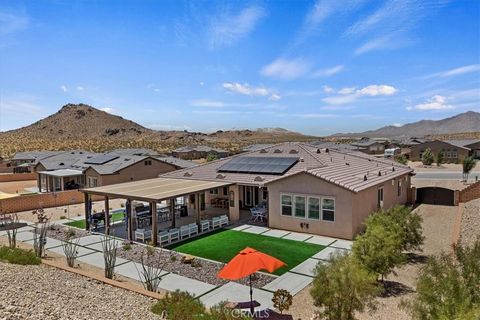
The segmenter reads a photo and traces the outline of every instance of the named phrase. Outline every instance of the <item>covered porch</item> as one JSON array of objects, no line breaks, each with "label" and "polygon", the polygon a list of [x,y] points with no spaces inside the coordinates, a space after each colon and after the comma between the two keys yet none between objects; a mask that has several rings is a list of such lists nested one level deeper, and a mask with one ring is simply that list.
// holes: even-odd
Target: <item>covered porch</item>
[{"label": "covered porch", "polygon": [[[86,229],[104,232],[132,241],[148,242],[159,245],[171,243],[214,230],[239,221],[250,218],[250,212],[241,210],[240,187],[230,182],[222,182],[186,179],[156,178],[146,180],[81,190],[85,195],[85,213]],[[118,219],[118,211],[112,214],[109,199],[126,199],[122,219]],[[104,210],[100,212],[91,212],[91,196],[103,196],[105,203]]]},{"label": "covered porch", "polygon": [[73,190],[78,189],[83,187],[85,183],[85,177],[82,171],[78,170],[68,169],[58,169],[60,170],[44,171],[38,171],[38,188],[40,192],[56,192],[68,190]]}]

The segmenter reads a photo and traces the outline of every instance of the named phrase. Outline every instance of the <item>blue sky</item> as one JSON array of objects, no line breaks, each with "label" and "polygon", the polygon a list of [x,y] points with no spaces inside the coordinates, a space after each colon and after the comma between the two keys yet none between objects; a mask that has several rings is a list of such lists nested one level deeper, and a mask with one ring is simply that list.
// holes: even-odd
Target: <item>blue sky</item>
[{"label": "blue sky", "polygon": [[56,111],[66,103],[86,103],[155,129],[203,131],[238,128],[280,127],[316,135],[367,130],[386,125],[398,125],[423,119],[439,119],[469,110],[480,110],[480,2],[476,0],[396,0],[374,1],[363,0],[273,1],[72,1],[0,1],[0,130],[4,131],[29,124]]}]

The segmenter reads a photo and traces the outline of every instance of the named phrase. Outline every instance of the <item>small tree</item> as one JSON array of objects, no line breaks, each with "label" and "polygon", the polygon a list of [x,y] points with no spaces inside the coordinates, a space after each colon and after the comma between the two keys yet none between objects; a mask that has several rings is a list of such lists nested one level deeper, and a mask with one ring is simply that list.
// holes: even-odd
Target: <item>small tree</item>
[{"label": "small tree", "polygon": [[463,181],[466,182],[468,181],[468,177],[470,173],[476,165],[476,160],[471,156],[469,156],[464,159],[462,163],[463,167]]},{"label": "small tree", "polygon": [[65,255],[66,257],[67,265],[72,268],[74,267],[75,261],[78,255],[78,250],[79,242],[80,238],[77,238],[77,239],[69,241],[68,240],[62,243],[62,247]]},{"label": "small tree", "polygon": [[434,161],[434,157],[432,152],[430,148],[428,148],[423,152],[422,157],[422,159],[421,160],[424,165],[431,165]]},{"label": "small tree", "polygon": [[217,160],[217,156],[214,154],[208,154],[206,160],[207,162],[211,162],[212,161]]},{"label": "small tree", "polygon": [[435,161],[437,165],[437,166],[441,166],[441,164],[442,164],[444,160],[443,156],[443,152],[441,151],[439,151],[436,155],[436,161]]},{"label": "small tree", "polygon": [[391,230],[386,229],[383,225],[375,223],[367,224],[367,228],[365,233],[357,237],[353,245],[353,253],[360,263],[368,270],[373,273],[380,275],[383,282],[385,276],[394,271],[394,268],[404,263],[407,257],[402,252],[402,242],[400,226],[391,224]]},{"label": "small tree", "polygon": [[367,270],[350,254],[336,254],[325,264],[318,264],[315,271],[315,277],[310,293],[313,298],[315,306],[323,308],[321,312],[321,317],[330,320],[351,320],[355,319],[355,312],[362,312],[367,307],[371,309],[375,309],[374,298],[381,292],[381,288],[377,284],[376,277]]},{"label": "small tree", "polygon": [[34,233],[33,231],[34,236],[33,241],[34,239],[33,247],[34,245],[34,251],[37,257],[41,258],[44,256],[46,243],[47,243],[47,234],[49,218],[46,214],[44,210],[42,208],[32,211],[32,215],[36,215],[37,219],[34,228]]},{"label": "small tree", "polygon": [[408,159],[404,156],[406,155],[400,155],[396,157],[395,156],[395,161],[401,164],[406,165],[408,163]]},{"label": "small tree", "polygon": [[104,257],[104,262],[105,266],[104,271],[105,273],[105,277],[109,279],[113,279],[117,253],[117,248],[118,248],[116,239],[110,235],[105,235],[101,240]]},{"label": "small tree", "polygon": [[[156,250],[152,247],[148,246],[144,253],[142,253],[141,260],[141,270],[136,269],[142,281],[146,290],[153,292],[157,292],[160,284],[162,272],[165,266],[171,260],[161,260],[160,258],[152,264],[148,262],[153,260],[155,255]],[[160,252],[159,257],[161,257],[161,250]]]},{"label": "small tree", "polygon": [[430,258],[426,265],[421,269],[416,288],[417,294],[413,299],[402,303],[403,307],[410,311],[414,319],[480,319],[480,237],[471,248],[458,247],[454,250],[454,254],[443,254],[438,257],[434,257]]},{"label": "small tree", "polygon": [[11,217],[10,221],[11,219],[10,225],[7,230],[7,233],[9,245],[10,248],[15,248],[16,246],[16,240],[19,223],[19,219],[17,214],[12,214]]}]

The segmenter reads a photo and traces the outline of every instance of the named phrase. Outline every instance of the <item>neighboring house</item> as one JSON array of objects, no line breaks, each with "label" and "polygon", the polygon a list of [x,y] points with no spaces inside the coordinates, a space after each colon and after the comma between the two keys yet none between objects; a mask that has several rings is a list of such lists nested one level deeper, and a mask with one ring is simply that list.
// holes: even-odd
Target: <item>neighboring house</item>
[{"label": "neighboring house", "polygon": [[423,153],[428,147],[432,152],[435,159],[440,151],[443,153],[443,161],[447,163],[456,163],[461,161],[465,158],[469,156],[471,149],[465,146],[463,146],[461,142],[457,141],[445,141],[435,140],[411,146],[410,161],[421,161]]},{"label": "neighboring house", "polygon": [[30,151],[26,152],[19,152],[14,155],[10,162],[11,167],[13,167],[13,173],[26,173],[33,172],[34,167],[39,161],[47,158],[58,153],[59,152],[53,151]]},{"label": "neighboring house", "polygon": [[240,152],[245,152],[256,151],[267,148],[273,146],[273,144],[253,144],[248,146],[247,146],[241,149]]},{"label": "neighboring house", "polygon": [[183,147],[176,149],[171,153],[173,157],[179,158],[187,160],[204,159],[210,155],[214,156],[218,159],[227,157],[230,153],[228,151],[216,148],[205,146],[199,145],[201,146],[189,146]]},{"label": "neighboring house", "polygon": [[333,142],[321,141],[318,141],[310,143],[318,148],[321,148],[335,150],[345,152],[351,152],[358,151],[357,147],[350,144],[344,143]]},{"label": "neighboring house", "polygon": [[[228,205],[229,218],[234,221],[239,219],[240,210],[248,209],[262,202],[267,202],[268,210],[268,226],[272,228],[350,239],[363,229],[363,222],[371,213],[381,208],[389,208],[397,204],[406,204],[410,199],[410,176],[414,173],[412,169],[394,162],[355,152],[350,153],[333,150],[302,143],[283,143],[259,150],[240,154],[213,162],[164,174],[158,179],[159,189],[164,180],[181,179],[200,182],[204,185],[211,183],[224,184],[221,188],[200,194],[201,208],[210,203],[212,194],[229,200]],[[171,197],[186,195],[180,193]]]},{"label": "neighboring house", "polygon": [[80,150],[59,152],[44,159],[39,161],[35,166],[35,170],[38,174],[38,187],[41,192],[51,192],[108,185],[117,183],[154,178],[161,174],[175,170],[187,167],[195,164],[181,159],[174,160],[170,157],[159,157],[148,155],[158,153],[145,149],[118,149],[107,153],[101,154],[88,152]]},{"label": "neighboring house", "polygon": [[452,141],[447,141],[448,143],[459,146],[460,146],[471,149],[469,155],[474,157],[475,158],[480,159],[480,140],[450,140]]},{"label": "neighboring house", "polygon": [[374,140],[370,139],[363,139],[356,142],[350,144],[358,149],[357,150],[367,154],[383,154],[385,150],[385,141]]}]

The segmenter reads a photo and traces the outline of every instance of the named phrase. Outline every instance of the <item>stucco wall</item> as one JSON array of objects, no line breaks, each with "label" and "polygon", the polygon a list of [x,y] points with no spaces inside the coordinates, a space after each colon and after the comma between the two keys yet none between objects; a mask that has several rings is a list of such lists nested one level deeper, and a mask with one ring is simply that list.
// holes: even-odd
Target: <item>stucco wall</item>
[{"label": "stucco wall", "polygon": [[[348,239],[352,239],[352,200],[353,193],[343,188],[338,187],[308,174],[300,174],[274,182],[267,185],[269,193],[269,227],[274,228],[302,232]],[[299,218],[281,215],[280,200],[281,202],[280,194],[287,193],[302,195],[323,196],[327,196],[335,198],[335,222]],[[300,225],[301,222],[310,224],[308,229],[302,229]]]},{"label": "stucco wall", "polygon": [[469,150],[440,141],[433,141],[417,145],[411,146],[410,160],[415,161],[421,161],[420,153],[424,152],[427,148],[431,149],[434,155],[434,159],[436,159],[436,155],[440,152],[444,150],[453,150],[457,151],[457,158],[450,158],[444,157],[443,161],[447,163],[450,162],[454,163],[458,161],[462,161],[466,157],[469,155]]},{"label": "stucco wall", "polygon": [[1,174],[0,177],[0,182],[23,181],[32,180],[36,180],[37,178],[37,174],[35,173],[10,173],[8,174]]}]

